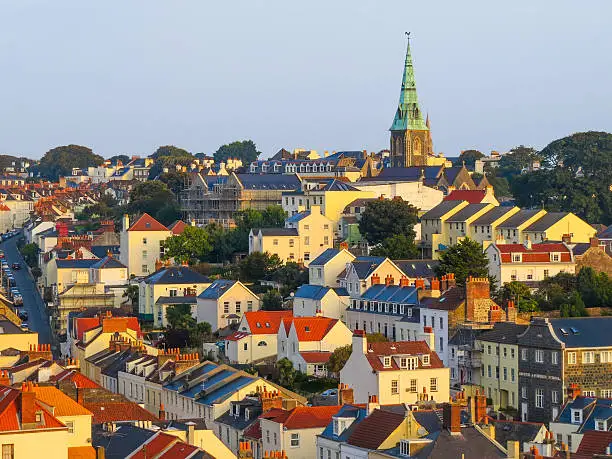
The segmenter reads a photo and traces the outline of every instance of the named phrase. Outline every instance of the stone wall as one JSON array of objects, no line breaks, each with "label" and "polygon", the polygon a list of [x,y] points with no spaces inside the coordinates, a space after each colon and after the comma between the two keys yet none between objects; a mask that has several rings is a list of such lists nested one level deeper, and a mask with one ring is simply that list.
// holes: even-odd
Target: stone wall
[{"label": "stone wall", "polygon": [[599,247],[590,247],[584,254],[575,257],[576,259],[576,272],[579,272],[582,267],[590,267],[597,271],[606,273],[608,276],[612,276],[612,258],[607,254],[603,248],[598,246]]},{"label": "stone wall", "polygon": [[[567,387],[572,383],[576,383],[582,391],[595,391],[596,396],[600,396],[599,389],[612,389],[611,374],[612,376],[612,362],[608,363],[601,363],[600,350],[594,351],[595,357],[595,363],[589,364],[583,364],[582,359],[582,350],[575,350],[570,349],[565,351],[565,362],[567,362],[567,352],[576,352],[576,365],[565,364],[565,386]],[[612,351],[612,347],[606,350]]]}]

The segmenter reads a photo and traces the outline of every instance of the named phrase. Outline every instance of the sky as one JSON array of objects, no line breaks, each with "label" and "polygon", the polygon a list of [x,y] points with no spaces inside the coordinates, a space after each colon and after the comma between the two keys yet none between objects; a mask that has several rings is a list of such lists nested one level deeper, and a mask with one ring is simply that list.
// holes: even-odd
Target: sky
[{"label": "sky", "polygon": [[464,1],[350,0],[243,0],[221,1],[199,0],[0,0],[0,153],[39,158],[52,147],[74,143],[88,146],[106,158],[116,154],[148,155],[161,145],[173,144],[191,151],[211,154],[221,145],[235,140],[252,139],[266,158],[284,147],[314,149],[318,151],[359,150],[377,151],[388,147],[390,127],[399,96],[406,43],[404,32],[409,30],[421,109],[430,115],[435,151],[454,157],[467,148],[504,151],[521,144],[541,148],[557,138],[585,130],[612,131],[612,2],[608,0],[571,1],[565,0]]}]

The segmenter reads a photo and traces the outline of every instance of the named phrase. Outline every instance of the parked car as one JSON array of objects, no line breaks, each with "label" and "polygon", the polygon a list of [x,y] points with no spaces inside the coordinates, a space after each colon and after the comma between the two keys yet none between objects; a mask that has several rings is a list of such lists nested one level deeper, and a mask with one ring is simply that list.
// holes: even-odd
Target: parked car
[{"label": "parked car", "polygon": [[13,270],[20,270],[21,268],[21,266],[19,262],[13,262],[11,266]]},{"label": "parked car", "polygon": [[337,389],[330,389],[323,391],[321,394],[322,396],[327,397],[337,396]]}]

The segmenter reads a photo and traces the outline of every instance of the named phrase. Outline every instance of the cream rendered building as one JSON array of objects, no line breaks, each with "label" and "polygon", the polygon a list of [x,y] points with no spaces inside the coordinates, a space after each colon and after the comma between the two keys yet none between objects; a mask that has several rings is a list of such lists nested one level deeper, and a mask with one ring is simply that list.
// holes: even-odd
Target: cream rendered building
[{"label": "cream rendered building", "polygon": [[440,403],[447,401],[450,395],[450,369],[444,367],[437,354],[423,341],[368,343],[364,331],[356,330],[352,338],[352,346],[353,350],[349,359],[340,373],[340,381],[353,387],[355,403],[367,403],[371,395],[377,395],[380,405],[405,403],[415,404],[423,393],[432,399]]},{"label": "cream rendered building", "polygon": [[422,181],[409,182],[407,181],[400,181],[394,182],[392,181],[378,182],[371,180],[363,180],[352,184],[356,188],[363,191],[368,191],[376,197],[384,196],[385,198],[392,199],[396,197],[400,197],[408,203],[419,209],[419,214],[427,212],[440,203],[444,197],[444,193],[440,190],[424,185]]},{"label": "cream rendered building", "polygon": [[325,286],[334,288],[339,286],[338,279],[340,275],[346,268],[347,264],[354,260],[355,256],[346,249],[339,250],[334,248],[327,249],[309,264],[309,284],[314,285]]},{"label": "cream rendered building", "polygon": [[200,294],[197,298],[197,309],[194,313],[198,323],[203,322],[208,322],[212,327],[213,332],[230,325],[239,323],[244,313],[250,311],[257,311],[260,307],[260,298],[239,281],[219,279],[215,281]]},{"label": "cream rendered building", "polygon": [[123,228],[120,234],[120,260],[128,269],[128,276],[145,276],[155,271],[156,263],[162,258],[163,252],[163,243],[168,237],[172,236],[172,232],[166,227],[149,215],[145,213],[134,223],[130,226],[130,218],[126,213],[123,217]]},{"label": "cream rendered building", "polygon": [[388,279],[393,279],[392,284],[399,281],[405,274],[394,262],[385,257],[361,256],[356,258],[345,266],[345,270],[339,276],[339,286],[346,289],[351,298],[358,298],[373,284],[384,282],[386,283]]},{"label": "cream rendered building", "polygon": [[286,219],[285,228],[264,228],[252,229],[249,235],[249,253],[258,252],[276,254],[283,261],[303,262],[306,266],[327,249],[333,247],[334,237],[334,223],[328,218],[321,214],[321,207],[312,205],[310,210],[294,214]]}]

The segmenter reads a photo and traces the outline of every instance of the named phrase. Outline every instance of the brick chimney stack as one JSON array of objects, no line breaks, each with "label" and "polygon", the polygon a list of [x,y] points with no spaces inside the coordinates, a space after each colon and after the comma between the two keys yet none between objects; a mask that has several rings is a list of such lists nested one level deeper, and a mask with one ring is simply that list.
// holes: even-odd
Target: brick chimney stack
[{"label": "brick chimney stack", "polygon": [[159,413],[158,414],[158,418],[163,421],[164,419],[165,421],[166,415],[165,408],[163,403],[160,403]]},{"label": "brick chimney stack", "polygon": [[461,432],[461,404],[451,401],[443,405],[443,428],[448,430],[452,435],[459,435]]},{"label": "brick chimney stack", "polygon": [[283,399],[278,391],[267,391],[267,389],[264,385],[262,389],[258,388],[258,392],[259,398],[262,408],[262,412],[264,413],[274,408],[279,409],[283,409]]},{"label": "brick chimney stack", "polygon": [[571,383],[568,388],[567,391],[567,395],[569,400],[573,400],[577,397],[581,395],[581,390],[579,386],[575,383]]},{"label": "brick chimney stack", "polygon": [[488,309],[484,309],[481,305],[482,302],[477,300],[490,299],[490,284],[488,278],[475,278],[471,276],[466,279],[465,290],[466,288],[466,318],[468,321],[481,322],[488,322]]},{"label": "brick chimney stack", "polygon": [[36,427],[37,422],[36,421],[36,395],[33,389],[33,384],[30,382],[22,384],[18,405],[21,417],[21,421],[23,428],[31,428]]},{"label": "brick chimney stack", "polygon": [[10,376],[8,370],[0,370],[0,386],[9,386],[11,385]]},{"label": "brick chimney stack", "polygon": [[238,458],[241,459],[248,459],[253,458],[253,452],[249,441],[243,441],[239,443],[239,447]]},{"label": "brick chimney stack", "polygon": [[354,404],[354,392],[353,388],[351,388],[346,384],[340,383],[338,387],[338,405],[341,406],[347,404]]},{"label": "brick chimney stack", "polygon": [[385,286],[394,285],[394,280],[393,276],[389,274],[385,278]]},{"label": "brick chimney stack", "polygon": [[179,374],[199,364],[200,362],[198,353],[191,354],[177,355],[177,359],[175,362],[175,374]]},{"label": "brick chimney stack", "polygon": [[517,309],[515,306],[514,301],[510,300],[508,302],[506,314],[507,314],[507,321],[509,322],[516,323],[517,317]]},{"label": "brick chimney stack", "polygon": [[399,286],[402,287],[409,287],[410,285],[410,280],[404,275],[402,275],[399,281]]},{"label": "brick chimney stack", "polygon": [[423,290],[425,290],[425,281],[423,278],[417,277],[419,278],[415,279],[415,288]]},{"label": "brick chimney stack", "polygon": [[380,276],[379,278],[378,274],[374,273],[371,277],[371,285],[375,285],[380,284]]},{"label": "brick chimney stack", "polygon": [[492,304],[489,310],[489,322],[492,323],[501,322],[503,319],[503,312],[500,307],[496,304]]}]

